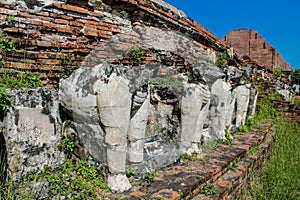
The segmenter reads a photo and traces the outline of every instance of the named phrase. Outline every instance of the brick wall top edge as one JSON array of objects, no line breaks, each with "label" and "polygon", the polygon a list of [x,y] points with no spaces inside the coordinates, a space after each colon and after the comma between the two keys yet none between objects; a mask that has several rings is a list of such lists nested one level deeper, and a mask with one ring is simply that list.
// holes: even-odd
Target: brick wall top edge
[{"label": "brick wall top edge", "polygon": [[[162,14],[167,17],[173,19],[175,19],[183,24],[185,24],[189,28],[198,32],[202,35],[205,35],[206,39],[211,41],[213,42],[217,42],[220,47],[224,49],[228,49],[228,46],[220,40],[219,39],[218,37],[201,25],[199,24],[189,17],[182,11],[167,3],[162,0],[120,0],[117,2],[129,4],[134,7],[138,8],[143,6]],[[115,2],[110,0],[106,0],[102,1],[109,5],[114,6]]]}]

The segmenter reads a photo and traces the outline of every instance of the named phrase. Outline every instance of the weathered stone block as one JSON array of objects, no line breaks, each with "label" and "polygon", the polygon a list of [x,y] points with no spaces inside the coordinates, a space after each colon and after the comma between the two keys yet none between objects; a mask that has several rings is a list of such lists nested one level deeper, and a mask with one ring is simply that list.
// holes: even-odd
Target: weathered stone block
[{"label": "weathered stone block", "polygon": [[59,146],[61,145],[60,124],[59,111],[57,97],[57,92],[53,89],[43,89],[7,89],[11,96],[15,101],[15,106],[7,110],[4,114],[1,124],[1,132],[3,132],[6,146],[8,171],[14,179],[20,179],[29,173],[33,173],[43,169],[44,166],[49,166],[54,169],[60,167],[64,162],[64,153],[60,151]]}]

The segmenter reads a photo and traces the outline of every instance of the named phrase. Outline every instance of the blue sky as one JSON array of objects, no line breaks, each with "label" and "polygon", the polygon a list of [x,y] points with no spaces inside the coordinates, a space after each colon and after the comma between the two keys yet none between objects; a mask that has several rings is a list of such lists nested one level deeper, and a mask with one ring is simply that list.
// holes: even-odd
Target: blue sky
[{"label": "blue sky", "polygon": [[300,0],[254,0],[250,1],[232,0],[231,1],[221,0],[206,1],[200,0],[164,0],[168,3],[184,11],[189,17],[193,19],[220,38],[221,38],[232,30],[242,28],[250,28],[258,31],[260,35],[266,39],[272,46],[276,48],[286,61],[290,64],[292,68],[300,68]]}]

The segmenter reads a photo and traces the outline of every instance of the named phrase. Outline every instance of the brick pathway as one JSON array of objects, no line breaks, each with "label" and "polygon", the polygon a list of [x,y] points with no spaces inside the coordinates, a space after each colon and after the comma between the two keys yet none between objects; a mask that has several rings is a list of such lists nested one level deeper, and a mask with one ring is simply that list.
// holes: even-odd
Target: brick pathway
[{"label": "brick pathway", "polygon": [[[155,199],[173,200],[186,199],[192,199],[196,200],[203,199],[230,199],[239,197],[242,189],[249,177],[260,169],[262,163],[265,157],[269,155],[271,145],[273,141],[273,137],[269,130],[272,126],[269,124],[264,124],[265,131],[254,131],[239,135],[235,135],[233,145],[220,145],[210,153],[206,155],[203,159],[195,161],[190,161],[160,170],[155,175],[154,182],[149,185],[139,182],[134,182],[133,187],[129,192],[121,194],[112,194],[106,195],[107,199]],[[215,195],[204,195],[205,191],[208,193],[214,191]]]}]

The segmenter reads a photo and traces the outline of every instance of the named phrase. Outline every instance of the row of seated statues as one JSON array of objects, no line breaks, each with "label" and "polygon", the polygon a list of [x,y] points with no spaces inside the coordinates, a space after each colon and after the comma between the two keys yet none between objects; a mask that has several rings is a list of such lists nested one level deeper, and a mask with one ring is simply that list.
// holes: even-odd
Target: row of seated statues
[{"label": "row of seated statues", "polygon": [[[107,164],[109,170],[108,183],[112,190],[119,191],[128,190],[131,186],[125,175],[126,165],[144,163],[144,150],[148,123],[151,110],[151,105],[156,103],[150,98],[156,95],[156,99],[160,99],[157,90],[153,89],[152,80],[159,76],[159,70],[153,70],[163,66],[140,66],[129,68],[105,63],[92,68],[81,68],[79,72],[72,75],[67,82],[61,81],[61,96],[65,95],[66,88],[71,88],[67,84],[74,84],[70,79],[79,81],[81,76],[87,76],[87,73],[98,73],[94,82],[81,82],[93,90],[92,100],[95,111],[85,110],[89,112],[95,112],[94,125],[98,125],[103,137],[104,145],[101,152],[88,152],[95,157],[104,157],[103,161]],[[181,82],[180,89],[168,86],[168,90],[175,95],[176,103],[179,108],[180,121],[175,143],[180,152],[189,154],[196,153],[201,157],[201,141],[215,141],[225,139],[225,129],[245,124],[246,117],[253,117],[257,95],[257,89],[251,84],[244,84],[242,80],[243,72],[236,67],[228,66],[224,71],[205,62],[197,62],[188,75],[181,73],[174,73],[170,76]],[[62,98],[60,103],[68,109],[67,103],[63,100],[72,101],[73,122],[85,120],[77,112],[88,108],[89,102],[84,102],[83,98],[75,95],[74,91],[69,91],[70,98]],[[89,146],[91,142],[90,133],[80,133],[80,127],[76,132],[82,139],[84,146]],[[82,84],[78,89],[83,90],[84,86]],[[171,77],[160,77],[166,79]]]}]

